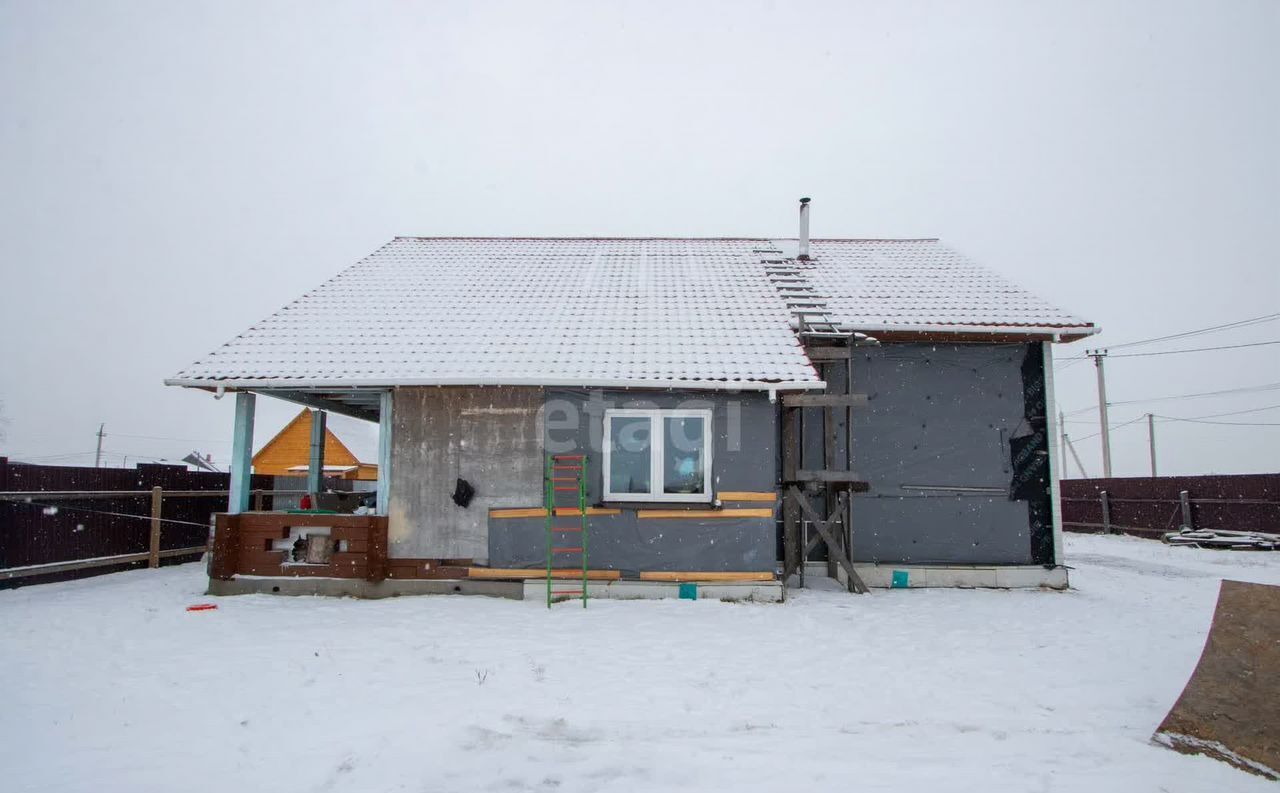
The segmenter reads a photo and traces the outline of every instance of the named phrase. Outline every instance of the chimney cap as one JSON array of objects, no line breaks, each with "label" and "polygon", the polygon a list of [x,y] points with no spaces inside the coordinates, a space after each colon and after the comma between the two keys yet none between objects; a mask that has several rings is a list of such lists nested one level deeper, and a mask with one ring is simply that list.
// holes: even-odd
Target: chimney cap
[{"label": "chimney cap", "polygon": [[811,197],[801,197],[799,200],[801,204],[806,204],[810,202],[811,201]]}]

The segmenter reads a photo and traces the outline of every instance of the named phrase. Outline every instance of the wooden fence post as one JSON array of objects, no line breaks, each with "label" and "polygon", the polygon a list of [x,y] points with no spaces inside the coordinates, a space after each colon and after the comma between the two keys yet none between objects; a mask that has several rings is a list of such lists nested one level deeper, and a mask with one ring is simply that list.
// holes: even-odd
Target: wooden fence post
[{"label": "wooden fence post", "polygon": [[163,500],[163,488],[155,485],[152,490],[150,532],[149,561],[149,568],[158,568],[160,559],[162,523],[161,517]]},{"label": "wooden fence post", "polygon": [[1105,535],[1113,533],[1110,511],[1109,496],[1107,490],[1100,491],[1100,497],[1102,512],[1102,522]]},{"label": "wooden fence post", "polygon": [[1187,529],[1195,529],[1192,518],[1191,503],[1188,490],[1182,490],[1179,494],[1179,498],[1181,509],[1183,527]]}]

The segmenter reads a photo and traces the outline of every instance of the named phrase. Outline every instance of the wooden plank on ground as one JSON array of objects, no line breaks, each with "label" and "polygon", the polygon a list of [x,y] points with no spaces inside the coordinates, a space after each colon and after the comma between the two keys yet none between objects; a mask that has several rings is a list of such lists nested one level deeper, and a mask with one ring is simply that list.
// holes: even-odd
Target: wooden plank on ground
[{"label": "wooden plank on ground", "polygon": [[737,581],[752,582],[775,581],[775,575],[771,572],[735,572],[713,571],[676,572],[660,571],[651,571],[639,573],[640,580],[678,582],[696,582],[700,581],[717,582],[726,582]]}]

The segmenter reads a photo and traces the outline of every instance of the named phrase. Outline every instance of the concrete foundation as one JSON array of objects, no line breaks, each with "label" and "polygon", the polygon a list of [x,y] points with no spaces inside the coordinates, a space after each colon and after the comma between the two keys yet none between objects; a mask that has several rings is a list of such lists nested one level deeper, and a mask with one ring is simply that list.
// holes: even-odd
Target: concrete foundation
[{"label": "concrete foundation", "polygon": [[371,599],[413,595],[474,595],[522,599],[522,582],[457,580],[391,579],[376,583],[358,579],[310,577],[274,577],[238,576],[230,580],[209,579],[208,595],[272,594],[290,596],[316,596],[353,597]]},{"label": "concrete foundation", "polygon": [[[681,584],[672,582],[618,580],[620,581],[592,581],[587,585],[588,599],[676,599],[680,597]],[[741,601],[775,603],[784,600],[784,592],[781,582],[720,582],[696,583],[697,599],[708,600]],[[546,600],[546,579],[531,579],[523,582],[523,598],[529,600]],[[565,586],[571,582],[562,579],[558,585]]]},{"label": "concrete foundation", "polygon": [[[325,596],[375,599],[414,595],[475,595],[544,601],[546,595],[545,578],[522,581],[424,580],[388,580],[376,583],[355,579],[308,577],[304,578],[238,576],[231,580],[210,579],[207,594],[218,596],[249,594],[272,594],[290,596]],[[785,598],[780,582],[711,582],[697,585],[697,599],[778,603]],[[679,598],[680,583],[640,581],[593,581],[588,586],[588,598],[623,599],[646,599]],[[556,587],[567,586],[570,582],[561,580]]]},{"label": "concrete foundation", "polygon": [[[903,574],[905,574],[905,588],[995,588],[1002,589],[1047,588],[1062,590],[1069,588],[1067,568],[1060,566],[1048,568],[1036,565],[916,565],[855,563],[854,568],[869,588],[903,588]],[[806,567],[806,576],[810,578],[827,578],[826,562],[810,562]],[[838,582],[843,586],[847,580],[843,571],[839,571]],[[899,574],[898,587],[894,586],[895,573]]]}]

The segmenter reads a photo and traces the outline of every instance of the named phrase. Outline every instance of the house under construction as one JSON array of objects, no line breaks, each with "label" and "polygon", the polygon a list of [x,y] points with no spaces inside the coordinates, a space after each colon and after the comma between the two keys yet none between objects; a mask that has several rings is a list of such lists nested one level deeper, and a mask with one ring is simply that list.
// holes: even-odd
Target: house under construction
[{"label": "house under construction", "polygon": [[[233,491],[227,515],[219,516],[210,570],[212,591],[326,592],[370,596],[419,592],[468,592],[559,599],[677,594],[774,600],[813,576],[831,576],[854,591],[883,586],[1064,586],[1052,374],[1052,347],[1098,331],[932,239],[809,239],[806,198],[798,238],[397,238],[169,379],[167,384],[236,395]],[[250,513],[247,478],[257,395],[379,423],[376,508],[365,514]],[[323,443],[309,465],[323,470]]]}]

